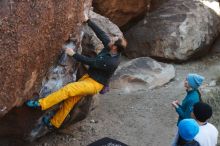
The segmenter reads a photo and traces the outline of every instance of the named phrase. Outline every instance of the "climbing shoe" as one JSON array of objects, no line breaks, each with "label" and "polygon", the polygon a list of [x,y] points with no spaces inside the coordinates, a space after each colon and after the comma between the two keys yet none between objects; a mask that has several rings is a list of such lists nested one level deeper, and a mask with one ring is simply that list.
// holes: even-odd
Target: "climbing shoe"
[{"label": "climbing shoe", "polygon": [[46,117],[43,117],[42,121],[45,126],[47,126],[47,128],[51,130],[54,129],[54,126],[51,124],[50,119],[48,116],[44,116]]},{"label": "climbing shoe", "polygon": [[46,125],[48,129],[51,130],[57,129],[55,127],[55,125],[54,127],[50,121],[53,116],[54,116],[55,112],[52,111],[48,113],[42,118],[43,125],[44,123],[45,127]]},{"label": "climbing shoe", "polygon": [[26,103],[27,106],[32,108],[36,108],[41,106],[40,105],[38,101],[34,100],[28,100]]}]

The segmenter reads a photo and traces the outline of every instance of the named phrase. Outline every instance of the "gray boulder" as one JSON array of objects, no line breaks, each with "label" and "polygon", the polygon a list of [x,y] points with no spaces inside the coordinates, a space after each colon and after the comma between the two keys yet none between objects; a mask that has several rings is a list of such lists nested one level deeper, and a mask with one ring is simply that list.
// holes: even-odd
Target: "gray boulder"
[{"label": "gray boulder", "polygon": [[155,61],[155,60],[148,57],[140,57],[142,58],[137,58],[127,62],[119,66],[114,75],[111,82],[111,87],[124,90],[126,92],[133,91],[141,89],[153,89],[153,88],[161,86],[167,83],[172,79],[175,77],[175,70],[173,66],[174,65],[171,65]]},{"label": "gray boulder", "polygon": [[130,58],[134,58],[142,56],[150,56],[164,59],[173,60],[178,60],[183,61],[192,58],[199,57],[205,54],[209,51],[210,46],[218,35],[219,33],[219,24],[220,20],[218,14],[219,13],[210,7],[215,6],[218,8],[218,2],[214,1],[212,3],[207,1],[205,2],[197,0],[170,0],[155,11],[151,13],[136,25],[126,32],[126,37],[128,41],[128,46],[126,50],[126,55]]}]

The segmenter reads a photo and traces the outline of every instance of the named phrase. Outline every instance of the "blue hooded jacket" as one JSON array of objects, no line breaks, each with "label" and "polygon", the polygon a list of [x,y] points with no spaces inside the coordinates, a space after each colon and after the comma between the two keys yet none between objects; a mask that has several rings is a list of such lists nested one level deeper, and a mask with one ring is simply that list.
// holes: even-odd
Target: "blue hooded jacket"
[{"label": "blue hooded jacket", "polygon": [[183,100],[181,106],[180,104],[178,108],[176,108],[176,112],[178,113],[179,117],[177,124],[183,119],[190,118],[191,118],[191,113],[193,110],[193,105],[198,102],[200,101],[200,97],[198,96],[200,96],[198,92],[200,92],[196,89],[192,89],[194,90],[187,91],[187,95],[186,96]]}]

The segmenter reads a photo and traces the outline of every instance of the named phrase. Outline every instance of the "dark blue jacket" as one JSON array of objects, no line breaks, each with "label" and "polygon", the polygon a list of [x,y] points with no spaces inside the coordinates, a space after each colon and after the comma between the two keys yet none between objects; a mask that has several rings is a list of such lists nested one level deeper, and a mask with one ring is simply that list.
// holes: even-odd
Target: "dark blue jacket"
[{"label": "dark blue jacket", "polygon": [[175,143],[175,146],[200,146],[200,145],[196,140],[188,141],[183,140],[179,135],[176,145]]},{"label": "dark blue jacket", "polygon": [[179,146],[200,146],[200,144],[196,141],[193,140],[193,141],[186,143],[182,145],[176,145]]},{"label": "dark blue jacket", "polygon": [[115,55],[113,56],[109,53],[109,49],[108,45],[110,41],[109,37],[107,36],[105,32],[100,29],[97,25],[90,20],[88,20],[88,24],[93,30],[97,36],[102,42],[104,46],[104,47],[100,53],[95,57],[93,58],[84,56],[77,53],[74,55],[73,56],[76,60],[81,62],[89,66],[89,68],[88,72],[89,76],[98,82],[104,85],[107,85],[109,82],[109,80],[117,68],[120,62],[120,54]]},{"label": "dark blue jacket", "polygon": [[178,113],[179,117],[177,125],[182,119],[191,118],[191,113],[193,110],[193,105],[198,102],[200,101],[200,97],[198,96],[200,96],[198,92],[198,90],[189,90],[191,91],[187,91],[187,95],[186,96],[183,100],[181,106],[180,104],[178,108],[176,108],[176,112]]}]

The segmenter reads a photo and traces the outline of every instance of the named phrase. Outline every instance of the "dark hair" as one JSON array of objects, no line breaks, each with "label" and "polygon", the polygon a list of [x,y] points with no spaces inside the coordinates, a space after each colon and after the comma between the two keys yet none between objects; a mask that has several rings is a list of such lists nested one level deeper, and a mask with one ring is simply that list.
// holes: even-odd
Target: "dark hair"
[{"label": "dark hair", "polygon": [[212,108],[209,104],[202,102],[197,102],[199,103],[194,104],[193,108],[193,112],[195,116],[196,120],[200,121],[201,122],[206,122],[210,117],[211,119],[212,113]]},{"label": "dark hair", "polygon": [[117,41],[116,40],[114,44],[117,48],[117,50],[119,53],[123,52],[126,46],[123,45],[123,41],[120,37]]},{"label": "dark hair", "polygon": [[199,143],[193,139],[192,141],[185,141],[179,134],[177,141],[176,146],[183,146],[187,144],[198,146],[199,146]]},{"label": "dark hair", "polygon": [[178,134],[177,145],[177,146],[181,146],[187,143],[187,141],[186,141],[179,135]]}]

